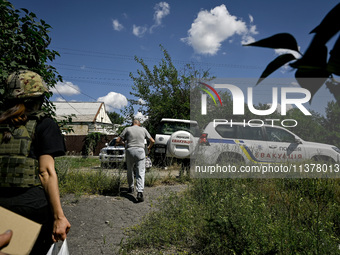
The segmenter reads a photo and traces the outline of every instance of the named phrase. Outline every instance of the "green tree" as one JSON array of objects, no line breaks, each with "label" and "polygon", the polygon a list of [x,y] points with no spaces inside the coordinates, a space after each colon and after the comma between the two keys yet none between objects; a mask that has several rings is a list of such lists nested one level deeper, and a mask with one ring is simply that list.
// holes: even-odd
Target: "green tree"
[{"label": "green tree", "polygon": [[[62,77],[58,73],[54,67],[47,63],[48,61],[52,62],[59,53],[53,50],[48,49],[51,39],[48,34],[51,27],[43,20],[38,20],[35,14],[25,9],[16,10],[10,2],[4,0],[0,0],[0,78],[0,107],[3,102],[3,96],[5,92],[3,85],[9,74],[20,69],[28,69],[36,72],[41,75],[49,87],[53,87],[58,81],[62,81]],[[51,104],[49,107],[52,108]]]},{"label": "green tree", "polygon": [[313,96],[325,82],[327,87],[334,96],[340,105],[340,83],[334,79],[333,75],[340,75],[340,35],[338,38],[328,56],[328,50],[326,45],[332,37],[336,35],[340,29],[340,24],[338,18],[340,15],[340,4],[337,4],[325,17],[319,25],[310,32],[311,33],[315,34],[309,46],[304,54],[300,53],[296,39],[290,33],[280,33],[253,43],[245,45],[278,49],[285,49],[297,52],[301,54],[301,58],[297,59],[293,54],[289,53],[281,55],[268,64],[257,83],[258,84],[272,73],[289,62],[292,68],[296,69],[295,77],[301,87],[308,89]]},{"label": "green tree", "polygon": [[208,72],[197,71],[193,66],[187,65],[179,72],[174,65],[168,52],[161,46],[160,46],[164,56],[159,65],[154,65],[152,71],[142,58],[135,57],[135,60],[142,66],[142,70],[137,70],[137,76],[130,73],[130,77],[133,79],[134,85],[132,86],[133,92],[130,93],[137,99],[130,99],[128,108],[131,110],[131,106],[137,106],[139,111],[144,115],[149,116],[146,125],[150,132],[154,134],[159,123],[162,118],[167,118],[190,119],[190,97],[191,81],[195,78],[208,78]]},{"label": "green tree", "polygon": [[123,124],[124,122],[124,117],[119,114],[115,112],[109,112],[107,113],[110,119],[113,124]]},{"label": "green tree", "polygon": [[323,123],[323,127],[328,131],[323,133],[325,133],[325,142],[336,145],[340,148],[340,131],[339,133],[340,127],[340,105],[333,101],[328,103],[326,110],[326,115],[325,119]]},{"label": "green tree", "polygon": [[323,117],[318,113],[314,111],[310,110],[312,115],[304,115],[298,108],[294,108],[288,111],[286,116],[280,116],[281,120],[286,119],[294,119],[298,124],[296,127],[288,128],[289,129],[297,135],[304,140],[309,141],[324,143],[326,143],[324,133],[325,135],[325,129],[322,124],[323,124]]}]

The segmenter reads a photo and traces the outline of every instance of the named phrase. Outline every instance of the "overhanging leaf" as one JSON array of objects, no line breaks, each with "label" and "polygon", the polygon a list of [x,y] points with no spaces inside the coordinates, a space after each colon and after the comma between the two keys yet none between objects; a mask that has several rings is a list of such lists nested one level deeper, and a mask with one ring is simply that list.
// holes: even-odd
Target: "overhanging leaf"
[{"label": "overhanging leaf", "polygon": [[330,52],[330,58],[328,62],[327,70],[331,73],[333,73],[337,75],[340,75],[340,35],[336,42],[333,48]]},{"label": "overhanging leaf", "polygon": [[263,80],[267,77],[272,73],[287,63],[297,58],[292,54],[284,54],[279,56],[278,57],[268,64],[266,68],[261,75],[261,77],[256,84],[257,85]]},{"label": "overhanging leaf", "polygon": [[[299,68],[308,69],[326,69],[328,53],[327,47],[320,41],[320,37],[315,36],[312,41],[302,58],[291,64],[292,67],[294,68],[301,69]],[[314,75],[311,77],[315,77]]]},{"label": "overhanging leaf", "polygon": [[287,33],[280,33],[270,37],[248,44],[243,45],[246,46],[253,46],[270,48],[279,49],[287,49],[299,52],[298,47],[297,41],[296,40],[291,34]]},{"label": "overhanging leaf", "polygon": [[317,27],[313,29],[310,33],[314,33],[318,36],[322,38],[324,44],[326,44],[340,29],[340,24],[339,20],[340,14],[340,3],[339,3],[328,13]]},{"label": "overhanging leaf", "polygon": [[324,84],[328,77],[328,72],[324,69],[318,69],[304,68],[300,68],[296,71],[295,75],[296,79],[301,87],[309,90],[311,94],[312,98],[315,94],[321,87]]}]

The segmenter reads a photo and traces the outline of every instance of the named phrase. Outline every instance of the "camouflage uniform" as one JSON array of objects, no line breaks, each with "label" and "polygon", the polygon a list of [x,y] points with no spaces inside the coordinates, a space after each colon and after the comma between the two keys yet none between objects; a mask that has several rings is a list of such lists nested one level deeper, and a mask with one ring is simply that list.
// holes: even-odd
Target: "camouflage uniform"
[{"label": "camouflage uniform", "polygon": [[[10,141],[1,143],[0,146],[0,187],[29,187],[39,185],[40,183],[38,176],[38,164],[37,160],[29,157],[30,149],[36,126],[38,120],[42,118],[45,114],[39,113],[31,117],[29,121],[24,125],[18,127],[14,127],[9,124],[0,124],[0,140],[2,140],[4,132],[10,132],[12,135]],[[24,99],[38,97],[49,91],[41,76],[31,71],[25,70],[21,70],[11,74],[7,80],[7,88],[6,99]]]},{"label": "camouflage uniform", "polygon": [[26,70],[22,70],[12,73],[7,80],[7,93],[6,98],[9,99],[24,98],[28,98],[42,96],[44,93],[49,92],[47,87],[45,83],[40,75],[34,72]]},{"label": "camouflage uniform", "polygon": [[[41,112],[35,112],[34,114],[30,114],[26,123],[20,126],[14,126],[10,119],[0,125],[0,142],[4,133],[8,132],[12,135],[10,139],[0,143],[0,205],[5,208],[42,225],[40,233],[30,254],[39,255],[45,255],[52,243],[51,233],[52,234],[54,220],[49,201],[38,177],[38,161],[36,158],[41,154],[36,154],[37,150],[43,147],[42,141],[50,138],[42,135],[42,130],[52,130],[59,131],[58,127],[54,121]],[[14,104],[34,100],[48,92],[48,89],[41,76],[32,71],[20,70],[10,75],[7,80],[5,93],[5,97],[9,107]],[[52,133],[56,136],[60,133]],[[48,125],[42,123],[49,123]],[[33,136],[35,139],[33,143]]]}]

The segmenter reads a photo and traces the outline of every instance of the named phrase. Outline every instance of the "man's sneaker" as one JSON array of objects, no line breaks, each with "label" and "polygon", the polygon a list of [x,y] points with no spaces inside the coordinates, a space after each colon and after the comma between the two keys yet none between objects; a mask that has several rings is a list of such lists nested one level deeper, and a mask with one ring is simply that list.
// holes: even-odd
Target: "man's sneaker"
[{"label": "man's sneaker", "polygon": [[137,201],[139,202],[143,202],[144,201],[143,194],[142,192],[138,192],[137,195]]},{"label": "man's sneaker", "polygon": [[133,193],[134,191],[134,187],[130,187],[128,190],[128,193]]}]

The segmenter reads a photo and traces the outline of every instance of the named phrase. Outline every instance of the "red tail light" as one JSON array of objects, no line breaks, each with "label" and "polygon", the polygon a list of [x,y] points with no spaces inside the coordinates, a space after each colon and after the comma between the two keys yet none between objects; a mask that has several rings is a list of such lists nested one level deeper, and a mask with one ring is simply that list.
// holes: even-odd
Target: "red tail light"
[{"label": "red tail light", "polygon": [[200,137],[199,144],[202,145],[208,146],[210,145],[207,138],[208,134],[207,133],[203,133]]}]

